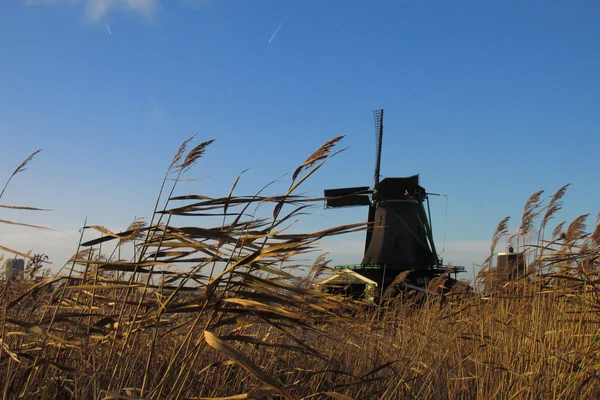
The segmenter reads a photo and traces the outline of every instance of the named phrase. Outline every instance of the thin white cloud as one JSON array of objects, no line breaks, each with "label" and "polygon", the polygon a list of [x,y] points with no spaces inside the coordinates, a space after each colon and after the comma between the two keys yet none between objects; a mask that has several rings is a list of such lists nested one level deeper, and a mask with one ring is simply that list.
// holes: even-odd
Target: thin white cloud
[{"label": "thin white cloud", "polygon": [[181,3],[185,5],[194,6],[199,5],[203,5],[209,2],[211,0],[180,0],[180,4]]},{"label": "thin white cloud", "polygon": [[153,117],[159,120],[164,122],[168,120],[168,115],[166,112],[160,105],[156,98],[151,98],[152,106],[152,113]]},{"label": "thin white cloud", "polygon": [[[76,251],[80,233],[76,230],[70,230],[61,232],[30,229],[19,229],[19,227],[3,227],[0,242],[4,246],[22,252],[42,253],[49,256],[49,261],[52,262],[51,268],[55,273]],[[5,253],[6,257],[12,255]]]},{"label": "thin white cloud", "polygon": [[53,5],[57,4],[66,3],[74,4],[78,3],[78,0],[23,0],[24,5]]},{"label": "thin white cloud", "polygon": [[129,11],[138,13],[148,17],[154,14],[157,8],[157,0],[87,0],[86,5],[86,16],[93,21],[98,21],[103,19],[108,13],[115,11]]},{"label": "thin white cloud", "polygon": [[469,268],[473,263],[478,264],[483,263],[490,253],[490,241],[485,240],[483,241],[461,241],[447,242],[445,251],[442,255],[445,263],[451,263],[455,265],[461,265]]},{"label": "thin white cloud", "polygon": [[[53,272],[59,271],[72,256],[76,253],[81,234],[78,229],[72,228],[62,231],[55,231],[31,229],[15,226],[3,226],[0,238],[0,244],[11,249],[26,253],[30,251],[34,254],[39,253],[45,254],[49,256],[49,260],[53,264],[49,266]],[[83,239],[85,241],[100,237],[99,233],[91,229],[85,232]],[[116,242],[112,242],[102,247],[102,253],[110,256]],[[123,249],[122,258],[127,258],[131,256],[131,252],[129,248]],[[107,227],[114,232],[123,232],[127,227]],[[11,253],[0,251],[0,255],[4,255],[7,258],[15,256]]]},{"label": "thin white cloud", "polygon": [[85,14],[90,21],[98,22],[104,19],[109,14],[115,12],[130,12],[139,14],[149,18],[158,10],[158,0],[23,0],[23,4],[30,6],[35,6],[69,4],[73,5],[84,4]]}]

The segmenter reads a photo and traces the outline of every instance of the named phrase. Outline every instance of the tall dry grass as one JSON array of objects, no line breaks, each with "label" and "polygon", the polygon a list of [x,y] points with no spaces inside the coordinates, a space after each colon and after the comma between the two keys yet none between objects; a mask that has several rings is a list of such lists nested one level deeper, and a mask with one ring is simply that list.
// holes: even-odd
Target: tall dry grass
[{"label": "tall dry grass", "polygon": [[[288,227],[318,200],[296,194],[298,187],[329,159],[340,137],[326,143],[294,171],[289,188],[281,196],[265,196],[262,190],[252,196],[233,196],[235,185],[226,197],[173,196],[178,180],[202,155],[211,142],[205,142],[189,151],[187,140],[178,151],[165,176],[158,199],[167,194],[166,204],[157,203],[151,222],[134,221],[127,231],[118,234],[98,225],[85,227],[100,234],[96,239],[81,242],[77,253],[61,275],[33,286],[23,282],[2,288],[3,314],[0,361],[0,379],[3,398],[99,398],[289,399],[516,398],[592,398],[600,396],[599,371],[600,332],[598,263],[600,240],[598,221],[589,234],[582,216],[546,241],[545,227],[560,207],[566,186],[544,206],[541,191],[527,201],[517,244],[529,268],[512,281],[497,284],[492,258],[484,265],[474,292],[431,297],[417,307],[414,292],[385,297],[380,308],[321,293],[312,285],[312,279],[328,270],[325,258],[319,256],[308,275],[298,274],[298,256],[314,250],[323,237],[364,229],[364,224],[336,227],[320,232],[292,233]],[[503,220],[493,236],[491,253],[508,230],[509,219]],[[537,217],[543,215],[539,235],[533,243],[530,235]],[[221,221],[217,224],[197,226],[198,217],[203,221]],[[124,254],[134,255],[123,261]]]},{"label": "tall dry grass", "polygon": [[[0,192],[0,202],[11,182],[17,175],[27,170],[29,164],[41,150],[37,150],[28,156],[11,174]],[[17,221],[0,218],[0,226],[5,225],[20,226],[29,228],[50,230],[50,228],[38,225],[30,224]],[[29,206],[4,204],[0,204],[0,209],[5,210],[45,211],[49,211],[50,210]],[[5,246],[0,241],[0,250],[9,254],[24,257],[22,258],[32,259],[32,254],[10,248]],[[0,261],[3,261],[3,255],[0,255]]]}]

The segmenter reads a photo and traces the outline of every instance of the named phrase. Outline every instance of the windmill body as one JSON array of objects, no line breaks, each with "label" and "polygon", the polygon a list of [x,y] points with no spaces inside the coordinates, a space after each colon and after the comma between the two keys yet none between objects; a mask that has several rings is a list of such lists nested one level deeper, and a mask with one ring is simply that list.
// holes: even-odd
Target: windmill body
[{"label": "windmill body", "polygon": [[418,185],[418,175],[406,178],[385,178],[375,189],[378,200],[373,224],[372,232],[361,265],[384,265],[389,269],[412,270],[418,270],[439,264],[439,260],[436,254],[426,213],[423,205],[425,192],[423,188]]},{"label": "windmill body", "polygon": [[[375,113],[376,141],[376,163],[373,189],[366,186],[325,190],[326,208],[368,206],[368,225],[366,236],[364,256],[360,264],[349,266],[340,266],[337,273],[323,281],[321,285],[330,291],[339,292],[343,287],[353,297],[366,297],[372,299],[376,297],[372,289],[379,293],[387,288],[401,272],[410,271],[406,285],[425,291],[428,284],[433,278],[449,271],[454,273],[461,272],[464,268],[454,267],[450,270],[444,267],[436,251],[428,213],[429,208],[427,192],[420,184],[418,175],[407,177],[389,177],[379,181],[383,130],[383,110],[379,110]],[[361,285],[365,287],[364,291],[360,291]]]}]

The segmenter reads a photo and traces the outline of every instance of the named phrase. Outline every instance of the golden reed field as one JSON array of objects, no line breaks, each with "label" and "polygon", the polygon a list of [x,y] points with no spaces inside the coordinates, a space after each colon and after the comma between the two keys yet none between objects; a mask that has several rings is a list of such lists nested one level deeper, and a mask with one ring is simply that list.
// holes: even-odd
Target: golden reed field
[{"label": "golden reed field", "polygon": [[[338,137],[326,143],[293,172],[290,188],[279,196],[264,196],[262,190],[251,196],[233,196],[234,187],[226,197],[173,196],[178,180],[204,153],[211,141],[190,148],[190,140],[183,143],[166,173],[151,221],[135,220],[125,232],[115,233],[101,226],[86,226],[86,231],[96,231],[96,240],[80,241],[78,251],[60,273],[37,281],[25,279],[1,282],[0,389],[3,399],[280,399],[493,399],[600,398],[600,224],[586,230],[587,215],[556,225],[553,217],[561,208],[567,185],[547,199],[541,191],[527,199],[518,234],[510,240],[527,261],[527,268],[508,279],[493,268],[494,247],[507,235],[508,218],[501,222],[491,238],[490,258],[482,263],[478,277],[469,290],[437,290],[446,280],[434,280],[429,291],[440,294],[425,298],[407,290],[386,291],[375,305],[320,292],[314,282],[329,271],[324,255],[312,265],[297,265],[299,257],[314,250],[322,238],[365,229],[365,224],[339,226],[324,231],[303,233],[288,228],[321,199],[298,195],[298,187],[334,155]],[[218,222],[213,226],[197,227],[198,216],[218,216],[200,220]],[[31,156],[13,174],[9,180],[23,170]],[[5,253],[30,254],[2,247]]]}]

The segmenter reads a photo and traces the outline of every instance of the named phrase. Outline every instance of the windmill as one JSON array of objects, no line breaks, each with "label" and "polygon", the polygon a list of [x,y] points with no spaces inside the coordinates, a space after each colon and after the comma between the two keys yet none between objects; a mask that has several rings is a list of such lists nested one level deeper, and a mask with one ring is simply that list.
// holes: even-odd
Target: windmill
[{"label": "windmill", "polygon": [[[363,206],[368,207],[368,227],[366,233],[364,256],[359,265],[338,267],[352,270],[352,274],[359,275],[372,282],[376,282],[380,290],[389,285],[398,274],[405,271],[410,271],[408,282],[420,288],[425,288],[431,279],[446,272],[436,250],[431,227],[428,195],[426,191],[419,183],[419,176],[380,178],[384,109],[374,111],[376,142],[376,158],[373,187],[363,186],[325,190],[326,208],[337,208]],[[454,267],[453,272],[461,272],[461,267]]]}]

